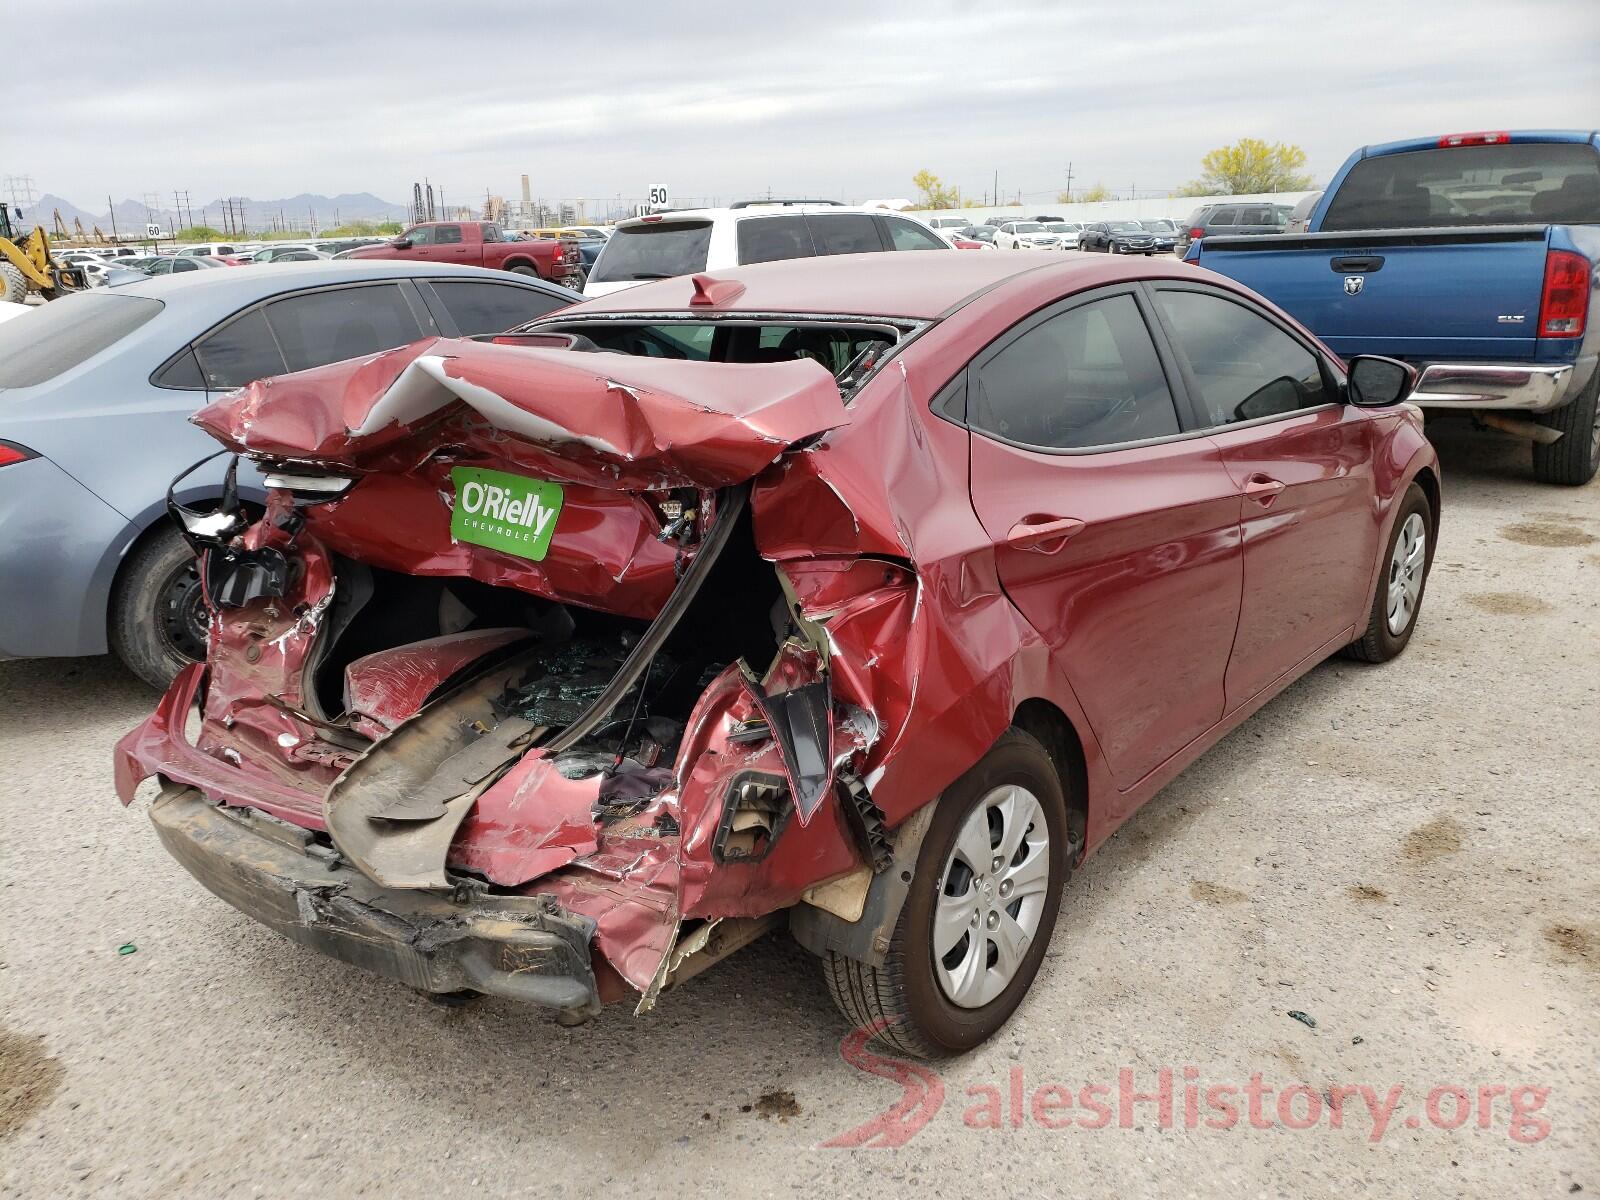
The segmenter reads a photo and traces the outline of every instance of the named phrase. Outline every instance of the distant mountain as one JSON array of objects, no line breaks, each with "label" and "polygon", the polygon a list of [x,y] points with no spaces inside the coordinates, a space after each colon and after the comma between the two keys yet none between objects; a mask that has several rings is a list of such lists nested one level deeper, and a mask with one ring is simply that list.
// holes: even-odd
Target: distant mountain
[{"label": "distant mountain", "polygon": [[[358,220],[375,222],[407,220],[408,206],[386,201],[370,193],[342,194],[335,196],[304,193],[277,200],[236,199],[235,211],[243,210],[246,229],[259,232],[280,223],[287,228],[308,229],[314,219],[319,229]],[[192,223],[224,227],[224,199],[194,204],[181,215],[168,206],[148,209],[144,203],[127,197],[114,203],[115,227],[123,236],[141,232],[148,221],[166,228],[181,228]],[[40,222],[50,231],[57,211],[69,232],[74,232],[74,220],[80,221],[87,233],[97,224],[105,234],[112,234],[113,218],[107,210],[89,211],[53,194],[46,194],[24,211],[24,222]]]}]

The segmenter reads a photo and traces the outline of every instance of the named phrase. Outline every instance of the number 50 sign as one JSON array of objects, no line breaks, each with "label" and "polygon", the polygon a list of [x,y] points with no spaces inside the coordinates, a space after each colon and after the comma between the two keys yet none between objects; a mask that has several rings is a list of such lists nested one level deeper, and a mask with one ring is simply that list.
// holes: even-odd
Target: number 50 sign
[{"label": "number 50 sign", "polygon": [[667,185],[650,185],[648,192],[648,202],[650,207],[657,209],[669,207],[669,193]]}]

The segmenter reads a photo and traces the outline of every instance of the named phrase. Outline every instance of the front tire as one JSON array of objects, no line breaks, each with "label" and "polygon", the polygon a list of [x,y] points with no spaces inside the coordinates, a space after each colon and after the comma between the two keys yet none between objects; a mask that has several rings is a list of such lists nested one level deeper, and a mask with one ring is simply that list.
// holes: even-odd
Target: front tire
[{"label": "front tire", "polygon": [[109,639],[113,651],[135,675],[157,689],[165,689],[180,669],[204,657],[207,614],[200,586],[198,562],[189,546],[175,530],[163,529],[140,546],[125,563],[113,594],[109,623]]},{"label": "front tire", "polygon": [[1543,415],[1541,423],[1561,431],[1563,435],[1558,441],[1547,445],[1535,442],[1533,448],[1533,465],[1536,478],[1541,482],[1567,486],[1582,486],[1594,478],[1600,466],[1600,367],[1597,368],[1586,389],[1578,398],[1559,409]]},{"label": "front tire", "polygon": [[25,300],[28,289],[27,281],[21,270],[10,262],[0,262],[0,299],[12,303],[21,303]]},{"label": "front tire", "polygon": [[855,1026],[878,1029],[877,1040],[888,1049],[919,1058],[939,1057],[971,1050],[992,1036],[1014,1013],[1037,973],[1051,936],[1070,867],[1069,833],[1062,784],[1044,747],[1028,733],[1010,728],[980,760],[944,792],[921,847],[912,882],[881,968],[830,952],[823,958],[824,974],[836,1006]]},{"label": "front tire", "polygon": [[1367,626],[1361,637],[1343,649],[1347,657],[1373,663],[1386,662],[1403,652],[1415,628],[1434,552],[1431,508],[1422,487],[1412,482],[1404,497],[1386,548],[1384,573],[1378,582]]}]

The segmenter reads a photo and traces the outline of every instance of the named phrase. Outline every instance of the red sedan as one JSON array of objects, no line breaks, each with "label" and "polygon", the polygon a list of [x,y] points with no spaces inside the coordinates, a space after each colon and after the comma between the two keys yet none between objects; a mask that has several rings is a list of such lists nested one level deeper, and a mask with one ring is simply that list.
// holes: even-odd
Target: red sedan
[{"label": "red sedan", "polygon": [[1007,1020],[1036,975],[1071,871],[1166,782],[1300,675],[1336,651],[1377,663],[1403,651],[1416,623],[1439,523],[1439,467],[1406,396],[1412,371],[1386,358],[1341,362],[1293,320],[1226,278],[1156,259],[890,254],[796,260],[647,284],[570,308],[488,341],[433,338],[387,354],[256,383],[201,410],[196,422],[268,472],[266,514],[176,512],[204,559],[211,646],[116,752],[121,795],[152,774],[166,785],[150,813],[168,849],[216,894],[296,941],[429,991],[500,993],[580,1021],[625,996],[647,1009],[665,989],[781,924],[818,956],[844,1014],[907,1054],[947,1054],[975,1046]]}]

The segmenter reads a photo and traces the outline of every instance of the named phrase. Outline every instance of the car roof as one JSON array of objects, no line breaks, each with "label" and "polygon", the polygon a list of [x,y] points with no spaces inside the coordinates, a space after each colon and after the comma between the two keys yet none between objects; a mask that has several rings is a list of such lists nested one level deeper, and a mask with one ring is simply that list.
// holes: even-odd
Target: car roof
[{"label": "car roof", "polygon": [[742,207],[711,207],[665,210],[659,213],[619,220],[614,227],[619,230],[667,221],[692,220],[739,219],[754,217],[792,215],[817,215],[829,213],[888,215],[908,217],[912,214],[864,206],[843,205],[821,201],[809,203],[753,201]]},{"label": "car roof", "polygon": [[454,264],[436,264],[413,260],[351,259],[221,268],[129,282],[115,287],[113,294],[151,297],[170,305],[192,303],[242,306],[281,292],[338,283],[368,282],[404,278],[462,278],[525,285],[545,282],[476,267]]},{"label": "car roof", "polygon": [[[1098,275],[1103,263],[1119,261],[1103,256],[1070,254],[1032,255],[989,254],[953,251],[904,251],[812,257],[708,271],[712,279],[738,281],[745,291],[728,301],[698,309],[709,315],[733,312],[801,313],[838,313],[916,319],[936,319],[984,291],[1031,271],[1044,269]],[[678,277],[625,288],[562,310],[561,317],[607,312],[696,312],[690,301],[695,289],[691,277]]]}]

